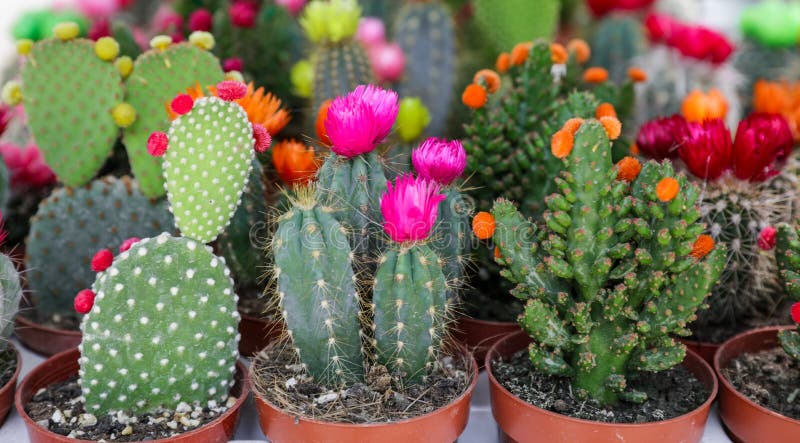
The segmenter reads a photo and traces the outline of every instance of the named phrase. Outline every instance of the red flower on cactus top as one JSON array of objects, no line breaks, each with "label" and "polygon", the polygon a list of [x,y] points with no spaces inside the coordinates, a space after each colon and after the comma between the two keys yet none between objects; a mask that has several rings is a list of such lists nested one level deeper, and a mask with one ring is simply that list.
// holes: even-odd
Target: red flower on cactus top
[{"label": "red flower on cactus top", "polygon": [[734,144],[733,169],[737,178],[752,181],[763,181],[778,174],[785,161],[791,153],[793,148],[793,136],[788,123],[782,116],[774,114],[753,113],[739,123]]},{"label": "red flower on cactus top", "polygon": [[714,180],[718,179],[726,170],[730,169],[732,161],[732,145],[731,134],[721,119],[713,119],[698,123],[692,122],[687,124],[687,130],[679,142],[678,154],[692,174],[701,179]]},{"label": "red flower on cactus top", "polygon": [[791,316],[794,322],[800,324],[800,302],[795,302],[791,307]]},{"label": "red flower on cactus top", "polygon": [[456,179],[460,177],[466,167],[466,153],[460,140],[448,140],[436,138],[429,138],[419,145],[412,153],[412,163],[415,171],[424,179],[431,180],[444,186],[450,185]]},{"label": "red flower on cactus top", "polygon": [[331,143],[331,150],[337,154],[346,157],[352,157],[370,152],[388,136],[397,117],[399,109],[398,94],[390,90],[385,90],[373,85],[361,85],[349,94],[335,98],[328,108],[324,126]]},{"label": "red flower on cactus top", "polygon": [[381,212],[384,219],[383,224],[384,230],[392,240],[399,243],[420,241],[427,238],[436,221],[438,214],[438,204],[445,199],[445,195],[439,193],[440,187],[437,183],[407,174],[397,178],[395,183],[387,182],[387,189],[382,196],[380,204]]},{"label": "red flower on cactus top", "polygon": [[636,145],[642,154],[650,158],[658,160],[662,160],[666,158],[676,158],[678,154],[679,141],[688,129],[686,119],[680,115],[672,115],[674,116],[661,118],[644,123],[640,128],[636,138]]},{"label": "red flower on cactus top", "polygon": [[644,23],[650,39],[654,43],[662,43],[679,51],[684,56],[699,60],[707,60],[715,64],[724,63],[735,49],[734,45],[722,34],[704,26],[685,24],[667,15],[651,13],[646,18]]},{"label": "red flower on cactus top", "polygon": [[601,17],[615,10],[623,10],[632,11],[646,8],[653,4],[656,0],[586,0],[586,4],[594,16]]}]

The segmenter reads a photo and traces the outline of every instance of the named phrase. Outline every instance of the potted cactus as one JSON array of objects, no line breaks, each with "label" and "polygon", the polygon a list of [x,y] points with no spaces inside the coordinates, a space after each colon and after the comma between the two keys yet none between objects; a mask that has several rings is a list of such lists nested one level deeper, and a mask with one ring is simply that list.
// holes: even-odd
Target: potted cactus
[{"label": "potted cactus", "polygon": [[[703,233],[697,201],[701,191],[668,163],[641,163],[628,156],[615,165],[611,159],[611,141],[620,135],[620,124],[613,116],[599,119],[571,119],[552,137],[552,153],[563,160],[564,170],[554,181],[557,190],[545,200],[547,206],[542,222],[527,221],[510,200],[497,199],[491,213],[481,212],[473,220],[474,233],[482,238],[491,238],[498,251],[496,260],[504,268],[501,274],[516,285],[512,294],[526,303],[519,320],[524,332],[508,336],[492,346],[486,358],[494,416],[504,433],[520,442],[533,432],[546,441],[608,441],[620,439],[634,441],[700,441],[709,409],[716,392],[716,382],[709,366],[670,335],[685,335],[725,264],[725,248]],[[666,412],[637,423],[648,408],[648,401],[663,404]],[[678,402],[665,399],[673,391],[686,401]],[[626,418],[625,410],[636,412]]]},{"label": "potted cactus", "polygon": [[[332,101],[325,123],[333,151],[318,172],[318,182],[313,185],[297,187],[290,198],[291,208],[280,217],[271,244],[275,303],[282,317],[287,336],[261,351],[251,367],[261,427],[271,441],[377,441],[388,435],[400,440],[413,440],[424,434],[427,441],[454,441],[465,427],[477,370],[474,360],[461,348],[449,346],[449,325],[453,302],[448,296],[448,257],[441,252],[452,245],[433,242],[434,231],[450,225],[437,223],[440,205],[447,197],[440,186],[458,177],[463,169],[466,155],[458,142],[431,139],[414,154],[419,178],[407,173],[388,183],[374,149],[386,138],[399,110],[396,93],[371,86],[362,86]],[[418,409],[408,401],[413,394],[433,407]],[[438,382],[451,386],[440,395],[430,396]],[[378,232],[360,221],[365,218],[382,229]],[[381,398],[381,408],[375,408],[374,399]],[[364,245],[375,245],[357,252]]]},{"label": "potted cactus", "polygon": [[[14,321],[22,294],[21,280],[14,262],[8,254],[0,254],[0,271],[2,275],[0,279],[0,294],[2,298],[0,305],[0,427],[4,423],[13,403],[14,394],[18,376],[22,366],[22,361],[19,353],[10,341],[10,337],[14,329]],[[6,238],[7,234],[0,220],[0,246]]]},{"label": "potted cactus", "polygon": [[[798,387],[797,382],[800,377],[800,325],[767,327],[744,332],[725,342],[715,356],[714,366],[720,381],[720,415],[732,436],[741,441],[780,441],[790,435],[800,435],[800,410],[797,406]],[[794,303],[789,310],[794,323],[800,324],[800,250],[800,239],[797,228],[784,223],[771,231],[781,280]]]},{"label": "potted cactus", "polygon": [[[17,409],[25,419],[31,439],[53,439],[53,433],[99,441],[125,436],[133,440],[175,438],[196,442],[215,442],[232,436],[240,407],[249,393],[243,364],[238,363],[239,319],[233,279],[224,258],[216,256],[209,245],[225,229],[239,205],[251,171],[255,152],[265,152],[272,140],[263,125],[252,121],[239,101],[247,96],[247,85],[231,80],[217,84],[213,96],[195,98],[181,93],[169,105],[176,115],[167,133],[156,131],[147,139],[147,153],[162,158],[169,208],[182,235],[178,238],[166,232],[146,239],[131,238],[121,243],[117,257],[109,248],[95,253],[90,267],[97,273],[92,289],[81,290],[74,298],[74,308],[83,316],[81,343],[77,350],[65,351],[44,362],[23,381],[17,396]],[[81,390],[75,398],[53,397],[47,393],[77,383]],[[64,422],[64,414],[84,419]]]}]

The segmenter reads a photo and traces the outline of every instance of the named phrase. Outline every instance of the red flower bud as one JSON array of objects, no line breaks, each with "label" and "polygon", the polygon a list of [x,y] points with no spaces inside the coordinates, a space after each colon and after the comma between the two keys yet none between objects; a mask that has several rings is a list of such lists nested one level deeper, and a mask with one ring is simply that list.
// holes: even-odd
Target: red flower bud
[{"label": "red flower bud", "polygon": [[687,130],[681,141],[678,153],[690,172],[698,178],[715,181],[726,171],[731,168],[732,158],[732,142],[730,133],[721,119],[713,119],[699,123],[691,122],[687,124]]},{"label": "red flower bud", "polygon": [[793,135],[787,122],[782,116],[775,114],[753,113],[739,123],[733,148],[733,167],[736,177],[742,180],[756,181],[761,182],[778,174],[788,156],[792,153],[793,145]]},{"label": "red flower bud", "polygon": [[96,272],[101,272],[105,270],[110,267],[113,262],[113,253],[108,249],[104,249],[97,252],[93,257],[91,261],[91,269]]},{"label": "red flower bud", "polygon": [[791,316],[793,320],[794,321],[799,324],[800,324],[800,302],[795,302],[791,307]]},{"label": "red flower bud", "polygon": [[757,242],[759,247],[763,250],[767,251],[771,250],[775,247],[776,243],[776,236],[777,230],[772,226],[768,226],[763,228],[759,234]]},{"label": "red flower bud", "polygon": [[670,117],[660,118],[646,122],[641,126],[636,138],[636,145],[644,156],[658,160],[669,158],[676,158],[678,155],[678,147],[687,130],[687,122],[683,116],[677,114]]},{"label": "red flower bud", "polygon": [[95,298],[95,294],[92,290],[84,289],[77,293],[74,299],[74,307],[77,312],[81,314],[85,314],[89,312],[92,308],[94,303]]}]

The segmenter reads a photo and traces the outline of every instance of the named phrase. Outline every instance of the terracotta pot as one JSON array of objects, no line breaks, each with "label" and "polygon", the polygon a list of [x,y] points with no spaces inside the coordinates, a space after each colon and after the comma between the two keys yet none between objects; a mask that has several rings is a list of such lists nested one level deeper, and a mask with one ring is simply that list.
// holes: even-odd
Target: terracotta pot
[{"label": "terracotta pot", "polygon": [[44,356],[49,357],[58,353],[77,347],[81,341],[82,333],[79,331],[51,328],[34,322],[22,315],[17,315],[15,322],[15,333],[23,345],[27,348],[35,352]]},{"label": "terracotta pot", "polygon": [[774,326],[747,331],[735,336],[722,344],[714,360],[714,367],[720,382],[719,409],[721,418],[733,440],[741,442],[754,443],[773,443],[783,441],[797,441],[800,436],[800,421],[792,419],[773,411],[758,404],[739,392],[723,375],[721,370],[727,366],[731,360],[745,353],[751,353],[774,348],[780,346],[777,336],[779,330],[795,328],[793,326]]},{"label": "terracotta pot", "polygon": [[241,314],[241,320],[238,328],[241,338],[239,345],[239,351],[242,356],[249,357],[257,353],[263,349],[274,339],[279,337],[282,331],[282,327],[279,323],[259,318],[244,314]]},{"label": "terracotta pot", "polygon": [[713,367],[714,357],[721,344],[719,343],[714,343],[698,341],[686,339],[679,339],[679,341],[687,346],[687,348],[694,352],[702,358],[711,366]]},{"label": "terracotta pot", "polygon": [[[456,441],[465,428],[469,417],[471,396],[477,381],[477,364],[470,354],[469,358],[473,375],[472,381],[464,393],[447,405],[433,412],[414,418],[387,423],[371,424],[351,424],[320,421],[285,412],[263,398],[254,391],[255,402],[258,413],[260,427],[269,440],[274,443],[291,443],[296,442],[313,443],[332,442],[365,443],[387,441],[410,442],[417,441],[450,443]],[[253,369],[251,365],[251,379]]]},{"label": "terracotta pot", "polygon": [[514,322],[504,322],[480,320],[464,316],[458,318],[455,328],[456,331],[455,336],[458,341],[466,346],[473,354],[478,364],[480,370],[484,369],[484,362],[486,354],[491,347],[498,341],[507,335],[520,331],[521,329],[518,323]]},{"label": "terracotta pot", "polygon": [[574,418],[545,410],[532,405],[518,398],[501,386],[492,373],[491,362],[500,358],[508,358],[520,350],[525,349],[531,340],[523,331],[506,337],[494,345],[487,354],[485,363],[490,384],[490,393],[493,415],[506,442],[540,442],[557,443],[590,442],[594,443],[613,442],[677,442],[688,443],[701,441],[709,411],[717,392],[717,382],[712,369],[704,360],[689,350],[682,365],[698,378],[710,392],[708,399],[698,408],[686,414],[672,419],[642,424],[630,424],[604,423]]},{"label": "terracotta pot", "polygon": [[[36,367],[27,375],[21,383],[15,397],[15,404],[17,411],[24,421],[28,432],[30,443],[73,443],[77,440],[54,433],[36,424],[25,411],[25,406],[39,390],[51,384],[64,381],[77,375],[79,367],[78,360],[80,353],[76,348],[59,353],[53,356]],[[150,441],[154,443],[224,443],[229,441],[233,435],[238,422],[240,410],[249,393],[249,379],[246,378],[248,368],[238,360],[235,378],[236,382],[230,394],[237,397],[236,403],[224,413],[211,422],[197,429],[172,437]]]},{"label": "terracotta pot", "polygon": [[19,352],[13,344],[9,342],[8,345],[14,352],[16,360],[16,369],[11,379],[4,385],[0,389],[0,427],[5,422],[14,401],[14,395],[18,377],[22,367],[22,360]]}]

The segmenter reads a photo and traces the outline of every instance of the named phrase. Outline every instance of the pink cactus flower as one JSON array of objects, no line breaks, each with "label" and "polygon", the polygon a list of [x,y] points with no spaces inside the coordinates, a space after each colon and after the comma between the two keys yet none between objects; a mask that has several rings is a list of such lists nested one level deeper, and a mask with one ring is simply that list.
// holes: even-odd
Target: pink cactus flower
[{"label": "pink cactus flower", "polygon": [[207,32],[211,31],[212,27],[213,18],[211,12],[205,8],[201,8],[196,10],[191,13],[188,19],[188,27],[190,31],[203,31]]},{"label": "pink cactus flower", "polygon": [[386,43],[377,45],[369,50],[369,56],[373,71],[376,77],[379,82],[394,82],[399,80],[403,75],[405,68],[405,56],[401,47],[395,43]]},{"label": "pink cactus flower", "polygon": [[100,18],[106,18],[110,17],[120,10],[124,5],[119,0],[75,0],[75,5],[79,11],[88,17],[93,19]]},{"label": "pink cactus flower", "polygon": [[795,302],[791,307],[791,316],[794,322],[800,324],[800,302]]},{"label": "pink cactus flower", "polygon": [[384,230],[394,242],[400,243],[421,241],[427,238],[436,221],[438,214],[438,204],[445,199],[445,195],[439,193],[440,187],[437,183],[420,178],[416,178],[410,173],[397,178],[395,183],[387,182],[387,189],[382,196],[380,204],[382,214],[384,219],[383,226]]},{"label": "pink cactus flower", "polygon": [[399,110],[398,94],[390,90],[385,90],[373,85],[360,85],[353,91],[345,96],[336,97],[330,104],[324,126],[331,143],[331,148],[336,154],[347,157],[352,157],[370,152],[388,136],[395,121]]},{"label": "pink cactus flower", "polygon": [[360,20],[356,35],[356,40],[360,42],[368,50],[385,43],[385,25],[381,19],[374,17],[365,17]]},{"label": "pink cactus flower", "polygon": [[466,167],[466,152],[459,140],[448,140],[437,138],[428,138],[415,149],[412,153],[412,162],[414,169],[420,177],[433,181],[445,187],[450,184],[461,175]]},{"label": "pink cactus flower", "polygon": [[298,15],[302,10],[305,6],[307,0],[275,0],[276,4],[285,8],[293,15]]},{"label": "pink cactus flower", "polygon": [[232,24],[236,27],[243,28],[252,28],[254,25],[259,12],[257,4],[247,1],[240,0],[232,3],[229,8],[228,11]]},{"label": "pink cactus flower", "polygon": [[733,171],[737,178],[756,182],[762,182],[779,174],[787,159],[791,155],[794,145],[793,136],[788,123],[781,115],[760,113],[754,113],[739,122],[733,146]]},{"label": "pink cactus flower", "polygon": [[169,34],[171,35],[177,32],[182,32],[183,28],[183,18],[170,7],[166,5],[162,5],[156,12],[153,19],[153,24],[154,28],[157,33]]},{"label": "pink cactus flower", "polygon": [[0,152],[6,165],[9,170],[12,187],[24,187],[39,188],[54,183],[56,179],[55,175],[45,162],[40,151],[36,145],[31,144],[24,148],[11,144],[2,144],[0,147]]},{"label": "pink cactus flower", "polygon": [[237,71],[242,72],[244,68],[244,64],[242,58],[233,57],[223,60],[223,70],[226,72]]}]

